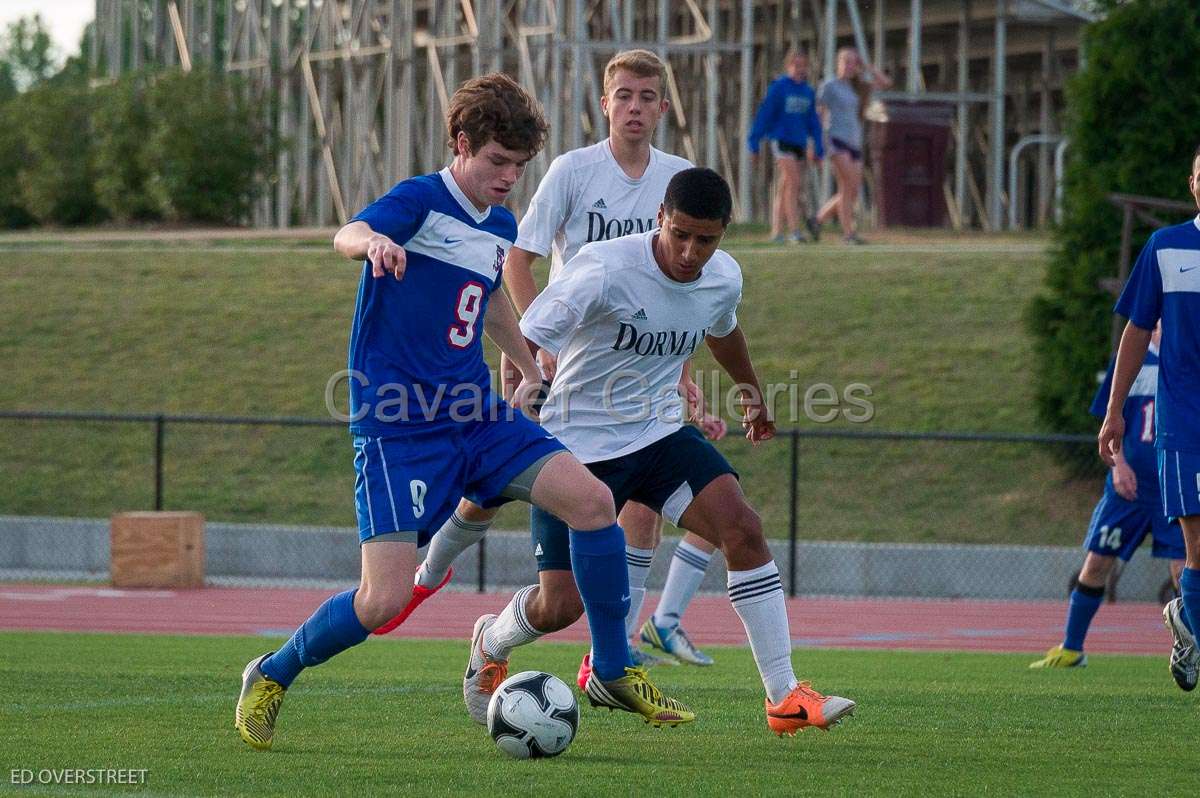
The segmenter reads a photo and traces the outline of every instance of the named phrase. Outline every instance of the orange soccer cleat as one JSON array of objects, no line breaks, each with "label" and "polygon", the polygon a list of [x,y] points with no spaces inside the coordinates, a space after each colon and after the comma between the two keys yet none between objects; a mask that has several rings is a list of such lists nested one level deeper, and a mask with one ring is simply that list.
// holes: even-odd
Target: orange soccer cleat
[{"label": "orange soccer cleat", "polygon": [[768,698],[765,703],[768,726],[776,734],[781,736],[785,734],[790,736],[811,726],[827,731],[832,726],[853,713],[856,703],[852,700],[836,696],[824,696],[812,689],[809,682],[801,682],[783,699],[777,704],[772,705]]}]

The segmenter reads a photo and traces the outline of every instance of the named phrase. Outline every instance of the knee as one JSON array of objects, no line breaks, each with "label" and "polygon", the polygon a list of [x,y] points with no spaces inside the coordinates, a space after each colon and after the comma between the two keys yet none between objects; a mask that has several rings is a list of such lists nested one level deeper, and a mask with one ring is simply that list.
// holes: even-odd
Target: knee
[{"label": "knee", "polygon": [[743,502],[740,507],[734,508],[727,519],[721,525],[720,535],[723,549],[729,551],[754,552],[760,553],[768,549],[763,533],[761,520],[757,513]]},{"label": "knee", "polygon": [[1089,586],[1101,587],[1105,584],[1113,565],[1113,558],[1090,554],[1086,558],[1078,580]]},{"label": "knee", "polygon": [[573,498],[570,511],[563,519],[571,528],[582,530],[596,530],[613,525],[617,521],[612,494],[605,484],[593,477],[580,487]]},{"label": "knee", "polygon": [[490,522],[497,515],[497,510],[484,508],[465,498],[460,500],[457,511],[460,517],[469,522],[476,523],[481,523]]},{"label": "knee", "polygon": [[355,599],[355,611],[362,625],[369,630],[375,630],[400,613],[407,605],[412,595],[412,584],[399,585],[383,588],[367,585],[361,585]]}]

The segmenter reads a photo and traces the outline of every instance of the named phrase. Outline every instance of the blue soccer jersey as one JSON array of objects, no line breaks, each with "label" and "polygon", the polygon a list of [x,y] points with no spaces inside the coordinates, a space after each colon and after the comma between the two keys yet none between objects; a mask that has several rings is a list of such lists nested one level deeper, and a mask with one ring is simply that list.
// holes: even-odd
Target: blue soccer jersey
[{"label": "blue soccer jersey", "polygon": [[[1137,503],[1161,507],[1161,498],[1158,485],[1158,468],[1155,447],[1155,399],[1159,368],[1159,351],[1152,343],[1123,408],[1125,432],[1122,444],[1122,454],[1137,478]],[[1105,415],[1111,389],[1113,369],[1111,365],[1090,407],[1090,413],[1102,419]],[[1111,469],[1106,480],[1106,491],[1113,493]]]},{"label": "blue soccer jersey", "polygon": [[1136,326],[1147,330],[1162,322],[1156,407],[1156,446],[1160,449],[1182,452],[1200,453],[1200,216],[1190,222],[1157,230],[1141,251],[1129,281],[1116,305],[1116,312],[1126,317]]},{"label": "blue soccer jersey", "polygon": [[480,213],[464,195],[447,168],[438,173],[407,179],[353,217],[402,246],[407,256],[403,279],[373,278],[370,263],[364,263],[349,345],[351,431],[361,435],[384,436],[403,431],[434,430],[465,419],[477,408],[488,409],[495,401],[481,340],[489,296],[500,286],[503,261],[518,232],[515,219],[509,210],[495,205]]}]

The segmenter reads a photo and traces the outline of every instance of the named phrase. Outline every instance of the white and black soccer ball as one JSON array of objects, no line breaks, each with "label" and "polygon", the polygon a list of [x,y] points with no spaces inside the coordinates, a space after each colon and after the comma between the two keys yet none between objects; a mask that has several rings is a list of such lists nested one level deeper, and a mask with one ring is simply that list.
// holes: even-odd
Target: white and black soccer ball
[{"label": "white and black soccer ball", "polygon": [[508,755],[520,759],[550,757],[560,754],[571,744],[578,728],[579,710],[575,695],[564,682],[549,673],[534,671],[525,671],[508,677],[497,689],[490,701],[487,716],[487,726],[498,747]]}]

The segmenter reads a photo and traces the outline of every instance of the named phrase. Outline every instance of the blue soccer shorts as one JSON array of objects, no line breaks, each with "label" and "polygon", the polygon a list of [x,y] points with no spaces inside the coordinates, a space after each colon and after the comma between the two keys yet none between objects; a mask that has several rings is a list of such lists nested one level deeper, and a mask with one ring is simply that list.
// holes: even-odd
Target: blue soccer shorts
[{"label": "blue soccer shorts", "polygon": [[[611,489],[618,514],[627,501],[632,500],[650,507],[676,525],[694,498],[712,481],[725,474],[738,475],[725,458],[695,427],[687,426],[636,452],[610,460],[588,463],[587,468]],[[569,530],[566,524],[553,515],[534,506],[531,511],[532,545],[539,572],[549,570],[571,570]]]},{"label": "blue soccer shorts", "polygon": [[1174,451],[1157,449],[1159,477],[1164,509],[1167,516],[1173,519],[1188,516],[1200,515],[1200,453]]},{"label": "blue soccer shorts", "polygon": [[1159,506],[1129,502],[1107,487],[1095,508],[1084,544],[1085,550],[1105,556],[1113,556],[1128,562],[1149,533],[1152,537],[1152,555],[1157,558],[1184,559],[1185,551],[1182,532],[1178,524],[1172,524]]},{"label": "blue soccer shorts", "polygon": [[553,436],[520,413],[508,414],[506,405],[498,418],[462,422],[434,431],[379,437],[359,435],[354,437],[355,497],[360,543],[378,539],[415,540],[419,546],[425,546],[453,512],[460,498],[464,496],[483,507],[497,507],[517,497],[504,494],[514,479],[535,464],[566,448]]}]

